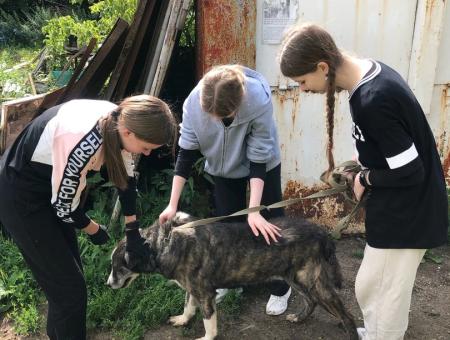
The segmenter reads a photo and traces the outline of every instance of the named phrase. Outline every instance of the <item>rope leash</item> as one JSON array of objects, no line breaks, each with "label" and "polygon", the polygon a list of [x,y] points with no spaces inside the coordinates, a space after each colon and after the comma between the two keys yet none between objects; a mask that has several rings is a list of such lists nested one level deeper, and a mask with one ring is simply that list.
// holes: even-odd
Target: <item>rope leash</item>
[{"label": "rope leash", "polygon": [[350,201],[354,206],[350,213],[339,221],[336,227],[331,234],[336,239],[340,238],[342,230],[348,227],[350,221],[356,214],[359,209],[363,206],[365,201],[364,197],[358,202],[353,199],[353,180],[356,174],[361,171],[360,165],[354,161],[347,161],[337,166],[330,172],[325,172],[320,179],[332,187],[304,197],[284,200],[268,205],[261,205],[254,207],[244,209],[228,215],[221,216],[202,219],[189,222],[176,228],[179,229],[192,228],[223,220],[228,218],[245,215],[250,213],[284,207],[299,203],[304,200],[326,197],[342,193],[346,200]]}]

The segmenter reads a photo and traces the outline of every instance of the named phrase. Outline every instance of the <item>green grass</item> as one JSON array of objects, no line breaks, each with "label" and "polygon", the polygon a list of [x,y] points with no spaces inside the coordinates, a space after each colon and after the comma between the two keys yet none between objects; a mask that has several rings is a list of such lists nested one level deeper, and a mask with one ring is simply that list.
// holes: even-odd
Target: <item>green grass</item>
[{"label": "green grass", "polygon": [[16,246],[0,235],[0,312],[9,312],[10,316],[14,321],[16,331],[20,334],[26,335],[37,331],[42,321],[37,311],[37,306],[44,301],[43,295],[37,285]]},{"label": "green grass", "polygon": [[88,282],[88,286],[91,286],[89,298],[88,313],[88,328],[94,328],[101,327],[107,329],[113,329],[115,333],[122,339],[140,339],[147,329],[153,328],[166,321],[170,315],[181,314],[184,302],[184,292],[175,285],[171,284],[165,279],[158,275],[142,275],[127,288],[115,290],[99,286],[93,287]]},{"label": "green grass", "polygon": [[364,255],[364,249],[355,249],[352,254],[352,257],[360,259],[363,259]]}]

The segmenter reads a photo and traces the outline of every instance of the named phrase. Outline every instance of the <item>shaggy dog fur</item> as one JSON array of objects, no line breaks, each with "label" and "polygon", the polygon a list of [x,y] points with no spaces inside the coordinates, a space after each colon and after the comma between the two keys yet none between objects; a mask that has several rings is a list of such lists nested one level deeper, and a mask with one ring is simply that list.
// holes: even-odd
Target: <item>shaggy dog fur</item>
[{"label": "shaggy dog fur", "polygon": [[151,254],[149,258],[132,264],[125,251],[125,240],[121,240],[112,254],[112,270],[107,282],[114,289],[126,286],[140,273],[159,273],[169,279],[174,280],[186,291],[186,301],[183,315],[171,317],[169,321],[176,326],[186,325],[194,315],[197,306],[201,309],[206,333],[202,339],[214,339],[217,334],[217,319],[215,297],[217,288],[230,288],[266,282],[275,279],[284,279],[305,298],[304,308],[296,314],[287,315],[287,319],[293,322],[300,322],[306,319],[318,304],[341,321],[350,339],[354,340],[358,339],[355,323],[351,315],[346,309],[335,290],[342,282],[340,267],[335,254],[335,246],[323,229],[303,219],[283,217],[272,219],[272,223],[280,227],[282,236],[278,243],[267,245],[263,238],[254,236],[246,223],[218,223],[186,229],[176,227],[194,219],[186,214],[178,212],[174,219],[161,225],[156,221],[150,228],[141,230],[141,234],[146,240]]}]

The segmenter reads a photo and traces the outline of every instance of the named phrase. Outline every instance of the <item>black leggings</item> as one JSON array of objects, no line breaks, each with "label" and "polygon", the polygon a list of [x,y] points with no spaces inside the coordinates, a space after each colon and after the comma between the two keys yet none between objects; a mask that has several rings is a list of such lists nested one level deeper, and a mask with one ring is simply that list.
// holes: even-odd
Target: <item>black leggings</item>
[{"label": "black leggings", "polygon": [[86,340],[86,319],[87,291],[83,273],[75,230],[71,227],[61,224],[57,219],[50,204],[50,198],[17,188],[14,181],[8,181],[0,174],[0,220],[4,227],[17,245],[36,280],[44,292],[48,301],[47,334],[51,340]]},{"label": "black leggings", "polygon": [[[214,190],[214,197],[216,212],[217,216],[227,215],[246,208],[247,204],[247,190],[248,178],[243,178],[233,179],[214,176],[215,185]],[[281,183],[281,165],[279,165],[266,173],[263,192],[261,202],[262,205],[268,205],[282,200]],[[270,283],[270,291],[272,295],[283,296],[289,290],[289,286],[285,281],[277,280]],[[265,210],[261,212],[264,218],[269,219],[275,217],[284,216],[284,208],[277,208],[269,211]],[[246,222],[246,215],[233,218],[234,221]]]}]

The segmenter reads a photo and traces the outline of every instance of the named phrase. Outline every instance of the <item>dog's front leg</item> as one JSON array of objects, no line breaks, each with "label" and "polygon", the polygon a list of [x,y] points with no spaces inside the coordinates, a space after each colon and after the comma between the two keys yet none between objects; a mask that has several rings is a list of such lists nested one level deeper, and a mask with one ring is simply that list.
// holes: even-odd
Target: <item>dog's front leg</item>
[{"label": "dog's front leg", "polygon": [[174,326],[181,326],[186,325],[195,314],[196,310],[196,307],[194,299],[192,295],[187,292],[186,291],[184,310],[182,315],[174,316],[170,317],[169,322]]},{"label": "dog's front leg", "polygon": [[217,313],[215,299],[215,295],[212,295],[212,298],[200,299],[200,308],[202,312],[203,316],[203,321],[205,329],[205,336],[196,340],[214,340],[218,333],[217,328]]}]

